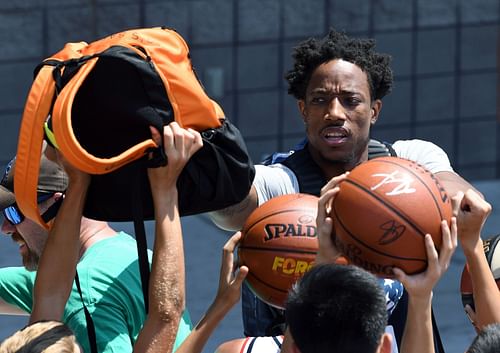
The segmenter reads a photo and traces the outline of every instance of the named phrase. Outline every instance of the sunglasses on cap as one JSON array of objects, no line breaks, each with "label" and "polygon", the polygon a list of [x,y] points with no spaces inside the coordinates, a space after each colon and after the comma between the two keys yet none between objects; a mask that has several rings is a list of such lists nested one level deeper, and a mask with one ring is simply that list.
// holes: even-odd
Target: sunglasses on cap
[{"label": "sunglasses on cap", "polygon": [[[25,217],[19,209],[16,204],[11,205],[3,210],[3,215],[7,221],[13,225],[17,225],[24,221]],[[44,212],[41,216],[44,222],[48,222],[55,217],[64,197],[60,197],[57,201]],[[39,204],[51,198],[55,193],[46,193],[40,194],[37,198],[37,203]]]}]

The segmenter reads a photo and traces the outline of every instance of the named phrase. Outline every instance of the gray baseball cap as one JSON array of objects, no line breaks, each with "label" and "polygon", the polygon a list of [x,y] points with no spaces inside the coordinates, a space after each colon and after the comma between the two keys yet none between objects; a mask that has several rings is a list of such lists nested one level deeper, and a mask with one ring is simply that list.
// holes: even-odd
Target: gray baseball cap
[{"label": "gray baseball cap", "polygon": [[[64,192],[68,185],[68,179],[67,175],[61,167],[56,163],[51,161],[42,154],[40,163],[40,167],[37,191],[41,193],[47,193]],[[4,174],[0,182],[0,211],[12,205],[16,202],[15,198],[14,181],[14,177],[16,161],[15,156],[8,164],[4,172]]]}]

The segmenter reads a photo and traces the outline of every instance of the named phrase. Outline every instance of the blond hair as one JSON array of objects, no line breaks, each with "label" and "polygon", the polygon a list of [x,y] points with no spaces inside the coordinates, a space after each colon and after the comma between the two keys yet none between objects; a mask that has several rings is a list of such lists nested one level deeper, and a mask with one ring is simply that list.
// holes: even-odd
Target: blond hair
[{"label": "blond hair", "polygon": [[61,322],[53,321],[42,321],[31,324],[16,332],[11,336],[4,340],[0,346],[0,353],[76,353],[80,352],[76,339],[70,328]]}]

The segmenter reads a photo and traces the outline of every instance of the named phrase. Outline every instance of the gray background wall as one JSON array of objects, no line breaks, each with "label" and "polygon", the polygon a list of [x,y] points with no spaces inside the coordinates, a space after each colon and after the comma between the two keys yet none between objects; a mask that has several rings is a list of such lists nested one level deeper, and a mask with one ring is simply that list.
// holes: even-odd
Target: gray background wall
[{"label": "gray background wall", "polygon": [[164,25],[176,28],[186,39],[191,48],[194,64],[209,93],[221,103],[227,115],[243,132],[253,157],[258,160],[267,153],[290,148],[302,137],[303,129],[294,100],[287,95],[283,73],[291,67],[291,49],[297,42],[310,36],[322,36],[332,25],[353,35],[376,37],[379,50],[392,54],[396,81],[393,93],[385,99],[381,118],[374,129],[373,136],[389,141],[402,138],[423,138],[439,144],[449,155],[454,167],[464,176],[472,180],[500,177],[500,130],[498,81],[500,1],[496,0],[271,0],[195,0],[1,0],[0,5],[0,88],[0,164],[5,164],[15,152],[18,128],[25,98],[31,82],[33,68],[42,59],[61,48],[68,41],[89,41],[122,30],[135,27]]},{"label": "gray background wall", "polygon": [[[228,117],[242,130],[253,158],[258,161],[266,153],[291,148],[303,135],[303,128],[294,100],[287,95],[283,74],[291,65],[291,47],[310,36],[322,36],[332,25],[353,35],[375,37],[380,50],[392,54],[396,79],[393,93],[385,99],[382,115],[373,132],[374,136],[389,141],[401,138],[420,138],[436,142],[448,153],[455,169],[478,186],[495,205],[499,204],[498,183],[486,179],[500,179],[500,95],[499,91],[500,35],[500,1],[494,0],[178,0],[0,0],[0,167],[15,154],[17,135],[25,98],[31,83],[33,69],[38,62],[61,48],[68,41],[90,41],[115,32],[134,27],[164,25],[175,28],[187,39],[198,73],[210,95],[221,103]],[[228,234],[213,228],[205,217],[185,219],[188,294],[188,302],[194,321],[199,319],[215,293],[219,251]],[[445,342],[451,352],[463,351],[474,335],[461,312],[457,285],[464,258],[457,252],[453,270],[442,283],[436,298],[437,312]],[[220,342],[241,335],[240,309],[235,309],[210,340],[206,352],[212,351]],[[15,265],[18,257],[15,245],[3,236],[0,240],[0,266]],[[1,339],[24,324],[25,320],[2,317],[0,321]],[[496,224],[488,230],[489,234],[499,231]]]}]

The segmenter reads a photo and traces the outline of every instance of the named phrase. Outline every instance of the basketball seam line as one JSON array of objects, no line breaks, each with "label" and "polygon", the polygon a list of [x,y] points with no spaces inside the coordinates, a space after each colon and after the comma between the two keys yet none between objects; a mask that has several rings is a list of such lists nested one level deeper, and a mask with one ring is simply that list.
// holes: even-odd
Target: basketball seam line
[{"label": "basketball seam line", "polygon": [[315,254],[318,252],[316,251],[310,251],[297,249],[287,248],[265,248],[254,246],[241,246],[240,244],[239,248],[242,249],[255,250],[264,251],[271,252],[269,251],[285,252],[303,254]]},{"label": "basketball seam line", "polygon": [[249,272],[249,275],[255,279],[262,284],[279,292],[284,293],[288,293],[288,290],[284,290],[273,286],[269,284],[262,279],[258,277],[253,273]]},{"label": "basketball seam line", "polygon": [[267,251],[288,252],[298,254],[315,254],[318,252],[316,251],[308,250],[304,250],[288,248],[261,248],[257,246],[250,246],[240,245],[240,249],[257,250]]},{"label": "basketball seam line", "polygon": [[[299,208],[296,208],[292,209],[288,209],[276,212],[263,216],[251,224],[251,225],[246,228],[244,228],[243,233],[245,233],[249,232],[252,227],[253,227],[258,223],[264,220],[269,217],[289,212],[294,212],[301,211],[310,216],[312,216],[308,213],[313,213],[315,212],[310,212],[311,210],[309,209]],[[314,218],[316,214],[313,214]]]},{"label": "basketball seam line", "polygon": [[357,187],[372,196],[379,201],[389,209],[395,213],[401,218],[422,236],[422,238],[424,238],[426,233],[424,232],[415,225],[410,220],[406,215],[402,213],[395,207],[388,203],[375,193],[363,186],[351,180],[345,180],[344,182],[350,183],[351,184],[356,187]]},{"label": "basketball seam line", "polygon": [[338,216],[337,212],[335,207],[334,206],[335,217],[336,215],[336,220],[342,227],[351,237],[353,239],[367,248],[373,251],[374,252],[384,256],[387,257],[403,260],[417,261],[422,262],[426,262],[426,260],[422,259],[412,258],[408,258],[392,255],[387,254],[380,251],[366,244],[362,241],[357,238],[351,231],[347,229]]}]

